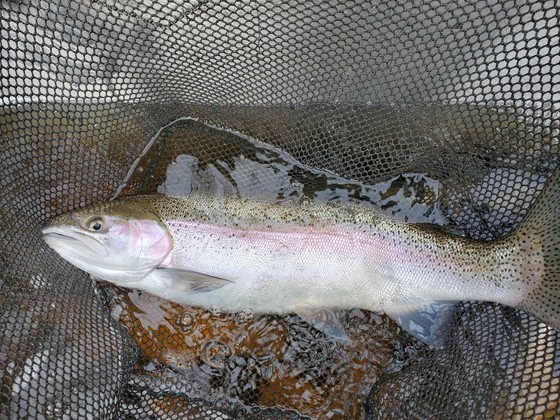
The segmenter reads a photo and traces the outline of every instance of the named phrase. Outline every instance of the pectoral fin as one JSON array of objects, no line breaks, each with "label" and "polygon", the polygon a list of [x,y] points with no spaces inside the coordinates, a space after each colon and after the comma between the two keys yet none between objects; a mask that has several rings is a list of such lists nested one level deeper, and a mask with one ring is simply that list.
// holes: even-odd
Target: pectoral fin
[{"label": "pectoral fin", "polygon": [[449,331],[454,318],[457,302],[441,302],[435,301],[421,305],[406,305],[392,306],[388,308],[384,308],[384,312],[395,322],[414,337],[419,340],[435,348],[442,348],[444,345],[449,334]]},{"label": "pectoral fin", "polygon": [[327,309],[318,309],[301,308],[296,311],[297,315],[316,329],[329,337],[344,341],[347,341],[349,338],[342,323],[337,316],[337,312]]},{"label": "pectoral fin", "polygon": [[169,268],[158,268],[157,271],[158,276],[165,281],[168,282],[167,286],[171,291],[178,292],[189,292],[194,293],[209,292],[215,290],[232,283],[231,281],[224,279],[207,275],[201,273],[185,270]]}]

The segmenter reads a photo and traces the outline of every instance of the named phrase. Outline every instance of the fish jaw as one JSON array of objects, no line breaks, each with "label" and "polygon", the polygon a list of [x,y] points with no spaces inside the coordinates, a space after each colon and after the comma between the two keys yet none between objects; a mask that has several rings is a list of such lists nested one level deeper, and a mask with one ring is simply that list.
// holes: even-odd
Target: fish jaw
[{"label": "fish jaw", "polygon": [[98,261],[111,255],[106,246],[100,241],[84,235],[78,230],[68,226],[53,225],[42,229],[43,239],[45,243],[64,259],[81,269],[88,272],[92,272],[92,265],[90,261],[94,260]]}]

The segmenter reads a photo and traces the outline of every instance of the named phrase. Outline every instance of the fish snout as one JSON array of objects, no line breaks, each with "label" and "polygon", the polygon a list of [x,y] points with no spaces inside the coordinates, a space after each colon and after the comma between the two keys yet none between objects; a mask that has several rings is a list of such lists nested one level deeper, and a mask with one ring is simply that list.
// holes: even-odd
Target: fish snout
[{"label": "fish snout", "polygon": [[101,239],[87,233],[73,224],[67,224],[61,221],[58,221],[47,225],[41,229],[43,239],[51,248],[64,257],[71,255],[85,258],[90,257],[106,257],[111,254]]}]

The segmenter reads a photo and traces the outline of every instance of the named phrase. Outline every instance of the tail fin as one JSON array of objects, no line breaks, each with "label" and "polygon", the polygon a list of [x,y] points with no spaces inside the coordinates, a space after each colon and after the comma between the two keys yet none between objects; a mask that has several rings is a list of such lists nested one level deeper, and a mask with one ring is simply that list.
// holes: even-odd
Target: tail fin
[{"label": "tail fin", "polygon": [[[523,299],[517,307],[536,317],[555,329],[560,331],[560,168],[554,172],[530,209],[521,225],[511,239],[519,241],[521,251],[525,258],[530,258],[524,277],[527,292]],[[535,260],[539,260],[539,264],[532,264]]]}]

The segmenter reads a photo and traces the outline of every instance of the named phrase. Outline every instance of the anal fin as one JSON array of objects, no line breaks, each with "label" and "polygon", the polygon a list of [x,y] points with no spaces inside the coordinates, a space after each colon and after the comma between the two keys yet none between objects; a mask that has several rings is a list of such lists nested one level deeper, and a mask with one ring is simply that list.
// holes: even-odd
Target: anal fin
[{"label": "anal fin", "polygon": [[348,341],[349,339],[344,327],[338,316],[338,311],[334,311],[329,309],[317,309],[301,308],[296,311],[296,314],[306,322],[319,331],[330,337],[343,341]]},{"label": "anal fin", "polygon": [[451,325],[454,319],[457,302],[439,301],[435,301],[421,305],[401,305],[384,308],[385,313],[402,328],[414,337],[422,342],[427,344],[432,347],[440,349],[444,346],[448,336]]}]

